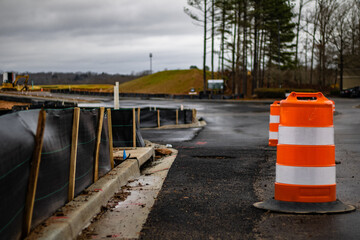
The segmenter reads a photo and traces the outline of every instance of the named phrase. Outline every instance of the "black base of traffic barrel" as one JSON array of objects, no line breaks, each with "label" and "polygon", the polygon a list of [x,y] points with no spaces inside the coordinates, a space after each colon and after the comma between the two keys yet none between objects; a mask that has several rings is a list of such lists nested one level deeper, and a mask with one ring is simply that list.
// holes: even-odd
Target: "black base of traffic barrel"
[{"label": "black base of traffic barrel", "polygon": [[289,213],[298,214],[321,214],[338,213],[342,213],[354,211],[356,207],[349,205],[347,205],[338,200],[333,202],[317,203],[295,202],[291,202],[281,201],[273,199],[270,199],[263,202],[258,202],[252,205],[260,209],[269,210],[275,212]]}]

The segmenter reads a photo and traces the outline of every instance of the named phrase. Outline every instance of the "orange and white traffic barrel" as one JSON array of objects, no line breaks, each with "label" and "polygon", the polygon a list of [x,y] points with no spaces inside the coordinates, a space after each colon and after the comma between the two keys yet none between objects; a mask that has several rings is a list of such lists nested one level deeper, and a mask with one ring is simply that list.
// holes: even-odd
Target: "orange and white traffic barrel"
[{"label": "orange and white traffic barrel", "polygon": [[342,203],[336,199],[336,176],[334,135],[333,116],[333,103],[329,100],[321,93],[298,93],[292,92],[287,99],[280,102],[280,113],[279,136],[277,148],[276,176],[275,185],[275,195],[274,199],[259,203],[254,204],[255,207],[282,212],[304,213],[323,212],[341,212],[354,210],[354,206],[349,206]]},{"label": "orange and white traffic barrel", "polygon": [[278,143],[278,129],[280,121],[280,101],[275,101],[274,103],[270,105],[270,110],[269,129],[269,146],[276,146]]},{"label": "orange and white traffic barrel", "polygon": [[[283,201],[304,202],[330,202],[336,200],[336,178],[335,155],[333,115],[333,104],[320,93],[298,93],[292,92],[287,99],[281,102],[281,119],[279,127],[279,139],[277,151],[275,194],[275,199]],[[298,97],[308,98],[315,97],[317,100],[298,100]]]}]

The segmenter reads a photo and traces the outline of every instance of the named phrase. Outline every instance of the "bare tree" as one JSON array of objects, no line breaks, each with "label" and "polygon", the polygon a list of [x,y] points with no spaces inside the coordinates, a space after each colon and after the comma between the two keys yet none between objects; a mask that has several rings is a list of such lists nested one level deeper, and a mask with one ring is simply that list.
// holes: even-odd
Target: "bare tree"
[{"label": "bare tree", "polygon": [[247,26],[248,22],[247,15],[247,0],[244,0],[243,3],[243,64],[242,68],[243,72],[242,74],[243,80],[243,84],[242,86],[243,90],[243,96],[245,97],[247,94]]},{"label": "bare tree", "polygon": [[211,25],[212,23],[211,30],[211,64],[211,78],[214,79],[214,52],[215,34],[215,0],[211,0]]},{"label": "bare tree", "polygon": [[296,73],[295,71],[294,78],[295,82],[297,81],[297,77],[298,63],[298,58],[299,42],[300,24],[302,14],[302,10],[304,5],[304,1],[302,0],[300,0],[299,4],[299,8],[297,24],[296,29],[296,42],[295,63],[295,67]]},{"label": "bare tree", "polygon": [[350,30],[348,22],[348,13],[350,9],[350,5],[349,5],[345,2],[338,7],[334,13],[334,17],[331,20],[329,24],[333,26],[331,27],[333,30],[331,33],[331,42],[335,47],[338,52],[339,69],[340,79],[340,90],[344,89],[343,88],[343,82],[344,60],[344,55],[349,42],[348,35],[349,30]]},{"label": "bare tree", "polygon": [[318,11],[318,7],[317,2],[316,0],[315,9],[315,10],[309,14],[306,18],[306,24],[308,27],[311,23],[313,26],[313,28],[311,32],[306,29],[306,33],[311,36],[312,40],[311,54],[310,61],[310,85],[314,84],[313,83],[314,61],[314,54],[316,43],[316,35],[318,28],[317,30],[318,15],[319,17]]},{"label": "bare tree", "polygon": [[338,5],[339,5],[337,1],[333,0],[318,0],[317,4],[318,6],[318,19],[317,23],[319,28],[319,42],[318,46],[319,54],[319,82],[323,86],[325,86],[326,75],[325,74],[327,58],[326,51],[326,47],[330,39],[332,30],[334,26],[330,24],[330,22]]},{"label": "bare tree", "polygon": [[353,55],[360,54],[360,50],[358,53],[356,51],[356,47],[360,48],[360,1],[353,0],[349,5],[350,6],[349,11],[349,16],[347,20],[347,23],[349,27],[350,42],[351,50],[350,54]]},{"label": "bare tree", "polygon": [[255,90],[258,80],[258,48],[259,50],[258,41],[259,41],[258,30],[260,23],[260,0],[254,0],[254,47],[253,45],[254,52],[253,57],[254,61],[252,75],[253,75],[252,90],[252,95],[254,92],[254,88]]},{"label": "bare tree", "polygon": [[197,22],[202,22],[203,24],[203,35],[204,33],[203,42],[204,42],[203,47],[203,87],[204,93],[207,89],[206,82],[206,61],[207,41],[207,15],[209,11],[209,5],[208,0],[188,0],[188,5],[197,10],[200,14],[201,15],[195,14],[190,10],[190,9],[186,7],[184,8],[184,12]]}]

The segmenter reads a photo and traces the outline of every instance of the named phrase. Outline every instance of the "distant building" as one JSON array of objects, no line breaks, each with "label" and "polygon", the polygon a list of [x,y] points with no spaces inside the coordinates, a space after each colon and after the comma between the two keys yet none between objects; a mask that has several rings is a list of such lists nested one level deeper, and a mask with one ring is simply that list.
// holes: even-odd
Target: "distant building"
[{"label": "distant building", "polygon": [[[360,56],[345,56],[344,59],[344,63],[343,82],[343,89],[346,89],[351,88],[356,86],[360,86],[360,62],[359,60]],[[338,83],[340,80],[340,76],[338,76]]]},{"label": "distant building", "polygon": [[346,89],[351,88],[356,86],[360,86],[360,68],[356,69],[344,69],[343,78],[343,89]]}]

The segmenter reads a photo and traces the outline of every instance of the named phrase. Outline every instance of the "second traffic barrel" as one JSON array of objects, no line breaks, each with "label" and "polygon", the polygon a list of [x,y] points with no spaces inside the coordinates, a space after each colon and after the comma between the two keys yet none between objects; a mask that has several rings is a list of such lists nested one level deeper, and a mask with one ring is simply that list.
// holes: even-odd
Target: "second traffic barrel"
[{"label": "second traffic barrel", "polygon": [[278,142],[278,129],[280,121],[280,101],[275,101],[274,103],[270,105],[270,110],[269,129],[269,146],[277,146]]}]

